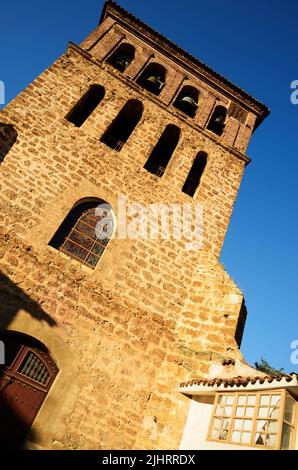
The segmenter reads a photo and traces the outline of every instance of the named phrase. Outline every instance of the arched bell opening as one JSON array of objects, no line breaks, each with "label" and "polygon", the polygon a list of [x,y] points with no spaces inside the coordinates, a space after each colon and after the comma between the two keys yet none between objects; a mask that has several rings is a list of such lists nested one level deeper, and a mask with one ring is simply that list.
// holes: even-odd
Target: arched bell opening
[{"label": "arched bell opening", "polygon": [[178,109],[182,111],[189,116],[193,118],[195,115],[198,107],[199,91],[195,88],[191,86],[184,86],[178,95],[174,103],[174,106]]},{"label": "arched bell opening", "polygon": [[135,56],[135,48],[130,44],[126,43],[122,43],[110,57],[107,61],[110,64],[119,71],[124,72],[125,70],[128,66],[133,60]]},{"label": "arched bell opening", "polygon": [[137,81],[138,84],[152,93],[156,95],[159,95],[161,91],[165,84],[166,78],[166,69],[161,65],[157,63],[150,63],[145,69]]},{"label": "arched bell opening", "polygon": [[219,105],[217,106],[216,106],[213,112],[208,124],[207,129],[211,131],[217,135],[220,136],[222,135],[225,127],[227,113],[227,109],[223,106]]}]

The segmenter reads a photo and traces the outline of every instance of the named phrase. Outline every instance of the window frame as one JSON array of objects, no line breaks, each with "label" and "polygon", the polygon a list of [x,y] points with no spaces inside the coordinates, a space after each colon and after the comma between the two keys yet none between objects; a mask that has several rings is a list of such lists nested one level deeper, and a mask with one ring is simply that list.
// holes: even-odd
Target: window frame
[{"label": "window frame", "polygon": [[[76,203],[68,212],[56,230],[48,243],[48,247],[53,250],[66,259],[71,260],[80,266],[94,271],[97,267],[99,263],[105,255],[106,249],[112,240],[116,229],[116,218],[114,210],[111,204],[102,199],[96,198],[83,198]],[[97,222],[103,219],[96,213],[96,209],[101,206],[106,211],[110,222],[111,232],[108,231],[105,238],[93,237],[89,233],[82,230],[80,226],[90,229],[96,233]],[[78,247],[86,252],[84,259],[64,246],[69,244]],[[77,241],[72,235],[83,237],[85,242],[91,245],[88,247]],[[87,261],[92,254],[97,260],[95,264]],[[100,253],[92,250],[97,246],[103,248]],[[97,218],[95,225],[95,220],[91,223],[85,218]]]},{"label": "window frame", "polygon": [[[240,446],[266,450],[280,450],[281,446],[283,426],[284,422],[289,425],[290,425],[292,430],[291,435],[290,445],[288,450],[292,450],[294,447],[297,429],[297,400],[287,389],[271,389],[269,390],[262,390],[222,391],[216,392],[210,421],[207,436],[207,441],[214,442],[234,446]],[[254,441],[256,433],[256,429],[258,418],[258,411],[260,407],[260,400],[262,395],[275,395],[279,393],[281,398],[278,418],[272,420],[277,421],[278,428],[276,435],[277,437],[275,446],[272,446],[257,444]],[[233,442],[232,439],[233,426],[235,419],[245,419],[245,417],[236,417],[236,407],[239,406],[238,399],[241,395],[245,396],[256,395],[256,402],[254,406],[254,412],[251,418],[246,418],[252,420],[251,438],[249,443]],[[219,398],[228,395],[233,395],[234,397],[231,414],[229,418],[229,422],[227,438],[225,440],[212,438],[211,435],[214,428],[214,420],[217,418],[216,413],[217,406],[220,405]],[[295,401],[293,415],[293,424],[288,423],[284,418],[286,398],[288,394]],[[247,404],[243,406],[246,408]]]},{"label": "window frame", "polygon": [[[104,244],[102,240],[98,241],[98,239],[93,238],[88,235],[79,229],[77,225],[82,224],[95,230],[95,228],[86,221],[83,217],[88,217],[93,218],[88,214],[93,214],[97,208],[92,208],[84,211],[76,221],[65,238],[62,244],[59,249],[59,251],[67,256],[72,258],[79,262],[83,265],[85,265],[92,269],[95,269],[103,254],[107,246],[110,241],[110,238],[106,237],[107,242]],[[74,245],[86,251],[87,253],[84,259],[81,258],[64,247],[68,244]],[[70,237],[74,234],[78,234],[84,237],[86,241],[90,241],[90,247],[88,248],[74,240]],[[92,254],[97,260],[96,264],[93,265],[87,261]],[[98,245],[102,248],[102,252],[99,255],[92,250]],[[114,223],[112,211],[110,208],[110,216]]]}]

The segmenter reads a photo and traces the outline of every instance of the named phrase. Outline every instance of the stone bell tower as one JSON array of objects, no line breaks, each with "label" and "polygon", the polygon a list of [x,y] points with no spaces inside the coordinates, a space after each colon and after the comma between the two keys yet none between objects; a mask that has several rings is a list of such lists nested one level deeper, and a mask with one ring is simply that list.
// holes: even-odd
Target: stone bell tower
[{"label": "stone bell tower", "polygon": [[[70,43],[66,52],[0,112],[1,295],[0,314],[1,337],[13,362],[0,366],[5,392],[0,400],[6,400],[18,421],[22,423],[23,445],[28,448],[61,449],[178,449],[189,405],[189,400],[177,392],[177,385],[195,372],[207,373],[211,358],[238,357],[246,312],[242,293],[224,270],[218,260],[244,170],[249,161],[246,150],[251,134],[268,114],[268,109],[258,101],[111,1],[104,6],[99,26],[79,45]],[[165,238],[161,232],[136,238],[127,232],[119,236],[120,218],[125,207],[128,226],[137,207],[157,207],[161,204],[170,209],[168,216],[178,207],[202,207],[201,243],[191,246],[174,232]],[[38,402],[32,402],[30,392],[34,387],[41,394]],[[11,445],[18,446],[13,429],[11,429]],[[15,377],[22,385],[10,387]],[[99,223],[103,237],[95,233]],[[20,398],[16,407],[14,397]],[[32,413],[24,412],[26,405]]]}]

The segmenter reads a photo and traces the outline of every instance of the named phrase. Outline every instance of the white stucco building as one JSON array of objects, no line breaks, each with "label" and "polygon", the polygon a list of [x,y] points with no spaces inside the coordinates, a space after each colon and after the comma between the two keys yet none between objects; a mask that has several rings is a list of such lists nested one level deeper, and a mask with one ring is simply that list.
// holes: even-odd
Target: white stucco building
[{"label": "white stucco building", "polygon": [[199,378],[181,384],[180,392],[190,397],[191,403],[187,420],[180,448],[196,450],[212,449],[275,450],[279,449],[283,450],[298,449],[298,439],[296,434],[297,422],[298,374],[293,373],[288,375],[282,374],[270,376],[256,370],[244,362],[237,360],[227,360],[217,364],[215,363],[210,367],[209,378]]}]

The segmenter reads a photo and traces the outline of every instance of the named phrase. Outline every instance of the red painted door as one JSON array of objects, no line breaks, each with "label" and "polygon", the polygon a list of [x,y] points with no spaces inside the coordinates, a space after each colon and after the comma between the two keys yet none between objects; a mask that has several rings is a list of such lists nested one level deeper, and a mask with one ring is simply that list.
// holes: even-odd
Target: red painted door
[{"label": "red painted door", "polygon": [[[0,449],[14,449],[21,448],[28,432],[42,404],[43,403],[58,372],[57,367],[44,346],[31,338],[21,335],[10,334],[0,335],[0,339],[4,342],[5,348],[5,365],[0,367]],[[32,432],[34,436],[34,426]]]}]

